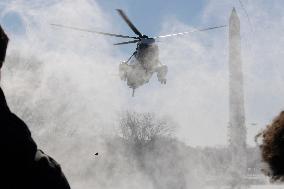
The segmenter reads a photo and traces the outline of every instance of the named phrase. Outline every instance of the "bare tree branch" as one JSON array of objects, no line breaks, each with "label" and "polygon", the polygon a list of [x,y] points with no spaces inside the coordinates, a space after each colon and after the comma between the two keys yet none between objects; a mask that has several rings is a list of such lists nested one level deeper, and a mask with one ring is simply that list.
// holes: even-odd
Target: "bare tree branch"
[{"label": "bare tree branch", "polygon": [[168,136],[172,134],[174,129],[174,125],[171,125],[171,123],[169,119],[157,117],[154,113],[143,113],[131,112],[127,111],[121,115],[119,126],[123,137],[127,140],[132,141],[136,143],[139,143],[144,144],[154,139],[155,137],[160,136]]}]

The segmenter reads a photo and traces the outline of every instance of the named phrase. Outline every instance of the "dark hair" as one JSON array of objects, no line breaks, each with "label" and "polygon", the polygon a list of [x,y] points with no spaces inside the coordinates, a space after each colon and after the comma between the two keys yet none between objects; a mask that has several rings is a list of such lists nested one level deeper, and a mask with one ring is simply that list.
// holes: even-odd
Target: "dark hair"
[{"label": "dark hair", "polygon": [[0,25],[0,70],[2,66],[4,61],[5,61],[7,47],[9,39],[5,32],[4,31]]},{"label": "dark hair", "polygon": [[267,168],[266,171],[264,168],[263,172],[271,178],[271,181],[284,181],[284,111],[283,111],[276,117],[275,117],[271,124],[266,127],[265,130],[260,133],[256,137],[262,136],[262,143],[260,146],[261,154],[263,162],[267,164]]}]

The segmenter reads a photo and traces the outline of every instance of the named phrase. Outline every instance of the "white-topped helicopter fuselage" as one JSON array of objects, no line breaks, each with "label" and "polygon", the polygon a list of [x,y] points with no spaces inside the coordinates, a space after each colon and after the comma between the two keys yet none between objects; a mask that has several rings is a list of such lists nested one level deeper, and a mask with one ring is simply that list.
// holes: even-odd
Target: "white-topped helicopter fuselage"
[{"label": "white-topped helicopter fuselage", "polygon": [[128,86],[133,89],[133,97],[135,89],[141,86],[146,83],[148,83],[153,74],[156,73],[158,79],[162,84],[166,84],[166,77],[168,69],[166,65],[161,64],[159,60],[159,48],[155,40],[170,37],[184,35],[194,32],[199,31],[205,31],[224,27],[226,26],[221,26],[211,27],[190,31],[160,36],[152,37],[148,37],[147,35],[143,35],[134,25],[127,16],[121,9],[117,9],[118,13],[137,36],[132,36],[110,33],[103,32],[86,29],[79,28],[71,26],[67,26],[56,24],[51,24],[54,26],[67,28],[75,30],[94,33],[109,36],[123,38],[132,40],[113,44],[118,45],[131,44],[136,43],[137,45],[136,49],[132,56],[126,61],[122,62],[119,66],[119,74],[121,79],[128,82],[127,83]]},{"label": "white-topped helicopter fuselage", "polygon": [[122,80],[127,81],[127,85],[134,90],[140,86],[144,85],[144,84],[148,83],[153,74],[156,73],[158,79],[162,84],[166,84],[166,75],[168,70],[167,66],[162,64],[159,60],[159,50],[158,46],[153,38],[143,38],[137,44],[136,50],[130,58],[126,61],[122,62],[119,66],[119,75]]}]

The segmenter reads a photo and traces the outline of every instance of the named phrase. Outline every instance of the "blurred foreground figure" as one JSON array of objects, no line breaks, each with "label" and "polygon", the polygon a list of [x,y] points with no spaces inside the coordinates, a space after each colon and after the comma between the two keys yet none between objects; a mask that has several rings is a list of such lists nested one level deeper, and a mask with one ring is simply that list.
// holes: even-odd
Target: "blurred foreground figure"
[{"label": "blurred foreground figure", "polygon": [[[29,130],[27,126],[23,121],[10,111],[7,105],[4,94],[0,87],[0,144],[1,156],[0,154],[1,171],[0,188],[7,189],[71,189],[58,163],[38,149],[36,144],[32,138]],[[5,59],[6,52],[8,41],[9,40],[0,25],[0,71]]]},{"label": "blurred foreground figure", "polygon": [[284,180],[284,111],[282,111],[273,121],[264,131],[256,136],[257,138],[262,135],[262,143],[260,146],[262,159],[267,165],[267,169],[263,170],[266,175],[270,177],[272,182],[276,182],[278,181],[283,182]]}]

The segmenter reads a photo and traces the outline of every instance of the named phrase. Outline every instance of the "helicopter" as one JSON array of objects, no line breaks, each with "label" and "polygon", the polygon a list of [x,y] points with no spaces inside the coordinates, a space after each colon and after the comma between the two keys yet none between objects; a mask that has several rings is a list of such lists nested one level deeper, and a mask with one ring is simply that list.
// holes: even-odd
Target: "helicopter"
[{"label": "helicopter", "polygon": [[115,45],[136,44],[136,49],[132,55],[125,61],[119,64],[119,75],[121,80],[126,81],[128,86],[132,89],[132,97],[134,97],[135,89],[149,82],[153,74],[156,73],[158,81],[162,84],[166,84],[167,81],[166,76],[168,71],[168,67],[160,62],[159,57],[159,48],[157,44],[157,40],[164,38],[176,36],[183,35],[198,31],[203,31],[226,27],[226,25],[211,27],[184,32],[165,35],[161,36],[151,37],[141,33],[137,28],[130,20],[123,10],[119,9],[115,9],[118,13],[127,24],[130,28],[137,36],[132,36],[110,33],[103,32],[85,29],[57,24],[51,24],[52,26],[67,28],[80,31],[94,33],[109,36],[121,38],[131,39],[130,41],[126,41],[113,44]]}]

